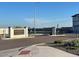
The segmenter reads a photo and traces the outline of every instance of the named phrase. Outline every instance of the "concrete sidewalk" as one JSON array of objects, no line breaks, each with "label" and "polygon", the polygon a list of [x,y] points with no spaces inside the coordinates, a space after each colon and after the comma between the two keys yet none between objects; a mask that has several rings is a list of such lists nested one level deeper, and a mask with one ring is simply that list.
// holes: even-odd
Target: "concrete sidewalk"
[{"label": "concrete sidewalk", "polygon": [[37,46],[38,50],[39,49],[37,54],[31,55],[34,57],[78,57],[78,56],[71,54],[61,50],[54,48],[46,46]]},{"label": "concrete sidewalk", "polygon": [[[79,57],[77,55],[74,55],[66,52],[55,48],[57,48],[49,47],[49,46],[41,46],[38,44],[37,45],[32,45],[33,46],[25,47],[25,48],[20,47],[20,48],[10,49],[9,50],[3,50],[3,51],[0,51],[0,57]],[[27,54],[21,54],[21,55],[19,55],[20,52],[25,51],[27,50],[31,52]],[[21,48],[22,48],[22,49]]]}]

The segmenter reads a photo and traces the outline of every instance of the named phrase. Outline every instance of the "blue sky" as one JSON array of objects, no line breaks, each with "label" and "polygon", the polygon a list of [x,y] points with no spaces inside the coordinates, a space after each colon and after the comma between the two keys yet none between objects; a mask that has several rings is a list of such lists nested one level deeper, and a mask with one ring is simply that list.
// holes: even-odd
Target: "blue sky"
[{"label": "blue sky", "polygon": [[44,2],[46,3],[42,2],[38,3],[30,2],[8,2],[10,3],[6,2],[0,2],[0,26],[17,26],[15,25],[20,26],[26,26],[33,27],[34,25],[33,26],[34,14],[34,10],[36,9],[35,17],[36,21],[36,27],[49,27],[56,26],[56,24],[59,24],[59,27],[72,26],[72,17],[71,16],[75,14],[78,14],[79,12],[79,6],[78,8],[79,4],[78,2]]}]

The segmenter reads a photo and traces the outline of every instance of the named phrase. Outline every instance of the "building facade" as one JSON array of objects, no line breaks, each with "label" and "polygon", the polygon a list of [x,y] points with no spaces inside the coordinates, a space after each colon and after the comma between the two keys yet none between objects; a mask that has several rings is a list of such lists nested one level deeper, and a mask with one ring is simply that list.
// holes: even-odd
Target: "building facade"
[{"label": "building facade", "polygon": [[[35,34],[39,34],[48,35],[54,35],[55,33],[55,27],[48,27],[46,28],[36,28],[35,30]],[[29,34],[34,34],[34,28],[29,28]]]},{"label": "building facade", "polygon": [[57,34],[69,34],[73,33],[73,27],[60,27],[62,28],[57,28],[56,31]]},{"label": "building facade", "polygon": [[73,22],[73,29],[74,33],[79,33],[79,14],[76,14],[72,16]]}]

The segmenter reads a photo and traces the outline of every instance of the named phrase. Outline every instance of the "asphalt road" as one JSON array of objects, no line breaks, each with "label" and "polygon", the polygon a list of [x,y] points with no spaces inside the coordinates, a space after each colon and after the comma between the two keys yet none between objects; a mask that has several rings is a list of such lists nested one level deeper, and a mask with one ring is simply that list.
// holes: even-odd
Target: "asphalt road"
[{"label": "asphalt road", "polygon": [[62,40],[65,39],[69,39],[69,37],[58,37],[46,36],[36,36],[35,38],[31,38],[21,39],[7,40],[0,40],[0,50],[3,50],[15,48],[25,46],[31,46],[29,45],[40,43],[49,42],[60,39]]}]

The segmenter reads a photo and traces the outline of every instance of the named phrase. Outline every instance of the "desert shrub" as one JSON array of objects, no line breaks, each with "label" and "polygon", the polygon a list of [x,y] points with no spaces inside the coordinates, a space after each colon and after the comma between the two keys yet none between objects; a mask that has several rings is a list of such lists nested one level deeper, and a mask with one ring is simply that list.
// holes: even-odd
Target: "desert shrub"
[{"label": "desert shrub", "polygon": [[72,50],[76,50],[78,48],[72,47],[66,47],[66,49]]},{"label": "desert shrub", "polygon": [[75,46],[79,46],[79,40],[74,40],[71,42],[75,44]]},{"label": "desert shrub", "polygon": [[57,40],[52,43],[56,44],[60,44],[64,41],[60,40]]},{"label": "desert shrub", "polygon": [[72,42],[66,42],[65,41],[64,46],[74,46],[76,45]]},{"label": "desert shrub", "polygon": [[79,46],[79,40],[71,40],[73,41],[66,42],[65,41],[64,46],[71,46],[76,47],[74,46]]}]

